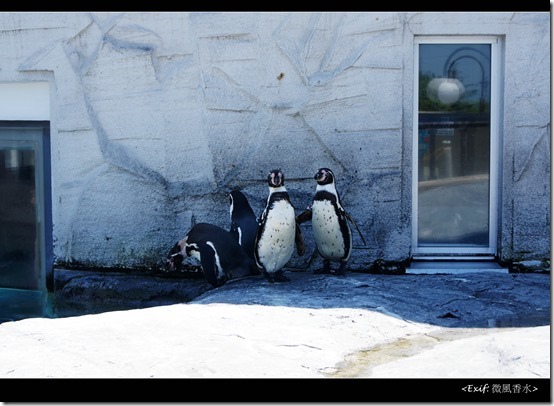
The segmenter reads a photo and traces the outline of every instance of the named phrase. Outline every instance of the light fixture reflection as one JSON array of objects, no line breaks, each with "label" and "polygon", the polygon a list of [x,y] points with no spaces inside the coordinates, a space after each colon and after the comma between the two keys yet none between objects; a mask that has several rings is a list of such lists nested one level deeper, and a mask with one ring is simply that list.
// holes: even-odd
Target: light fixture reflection
[{"label": "light fixture reflection", "polygon": [[432,99],[437,100],[446,105],[450,105],[456,103],[463,95],[465,91],[465,87],[458,79],[452,78],[435,78],[431,80],[427,86],[427,95]]}]

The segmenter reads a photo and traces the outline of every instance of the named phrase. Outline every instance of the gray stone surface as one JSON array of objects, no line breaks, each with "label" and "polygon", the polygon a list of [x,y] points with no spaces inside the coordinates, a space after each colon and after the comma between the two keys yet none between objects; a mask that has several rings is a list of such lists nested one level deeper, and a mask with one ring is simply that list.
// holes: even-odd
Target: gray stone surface
[{"label": "gray stone surface", "polygon": [[192,301],[196,303],[229,303],[318,308],[339,307],[371,309],[406,320],[448,327],[486,327],[537,326],[550,324],[550,274],[502,274],[492,273],[448,275],[388,275],[349,273],[344,277],[324,275],[314,275],[305,271],[286,274],[291,277],[291,283],[275,284],[266,283],[257,277],[233,282],[207,292]]},{"label": "gray stone surface", "polygon": [[260,276],[233,280],[218,288],[212,288],[201,278],[168,277],[152,275],[133,275],[113,274],[95,275],[82,271],[73,276],[73,272],[60,271],[57,279],[56,305],[59,316],[99,312],[186,302],[201,304],[216,303],[251,304],[275,306],[318,308],[335,308],[339,307],[369,309],[410,321],[455,328],[460,327],[521,327],[549,325],[551,316],[550,273],[506,273],[484,272],[478,273],[433,275],[375,274],[348,272],[346,276],[316,275],[311,272],[286,272],[291,282],[271,284]]},{"label": "gray stone surface", "polygon": [[63,317],[86,314],[92,314],[110,311],[123,310],[189,302],[203,293],[212,288],[205,280],[202,274],[195,273],[188,275],[172,275],[145,273],[127,273],[112,271],[85,271],[56,269],[55,274],[55,288],[50,298],[49,316],[56,317]]}]

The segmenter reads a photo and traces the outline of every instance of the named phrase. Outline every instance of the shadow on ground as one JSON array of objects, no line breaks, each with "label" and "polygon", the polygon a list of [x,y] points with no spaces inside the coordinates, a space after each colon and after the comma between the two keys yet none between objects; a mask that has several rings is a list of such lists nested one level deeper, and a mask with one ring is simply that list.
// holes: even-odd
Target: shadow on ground
[{"label": "shadow on ground", "polygon": [[91,276],[85,272],[66,271],[65,277],[59,274],[53,311],[56,318],[76,315],[191,302],[202,304],[215,303],[248,304],[311,308],[356,308],[372,310],[409,321],[448,327],[525,327],[550,325],[550,274],[530,273],[526,274],[480,273],[433,275],[395,275],[349,272],[345,276],[317,275],[310,272],[286,272],[291,281],[283,283],[268,283],[261,275],[231,281],[218,288],[212,288],[200,277],[175,279],[149,275]]},{"label": "shadow on ground", "polygon": [[346,276],[318,275],[303,273],[289,273],[291,282],[273,285],[257,277],[235,281],[205,293],[193,301],[197,303],[221,303],[252,304],[314,308],[360,308],[373,310],[409,321],[425,323],[447,327],[522,327],[550,325],[550,274],[502,274],[496,273],[448,275],[380,275],[349,272]]}]

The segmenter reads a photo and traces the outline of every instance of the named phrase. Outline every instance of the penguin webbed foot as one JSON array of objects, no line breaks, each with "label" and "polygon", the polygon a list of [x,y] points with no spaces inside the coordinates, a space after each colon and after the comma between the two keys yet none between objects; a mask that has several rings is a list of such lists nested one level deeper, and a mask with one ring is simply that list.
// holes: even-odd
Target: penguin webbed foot
[{"label": "penguin webbed foot", "polygon": [[286,282],[290,281],[290,279],[284,275],[282,271],[278,271],[272,274],[265,272],[264,275],[266,278],[270,283],[281,282]]},{"label": "penguin webbed foot", "polygon": [[341,276],[345,276],[346,272],[346,262],[340,262],[339,268],[334,272],[333,273],[334,275]]},{"label": "penguin webbed foot", "polygon": [[215,284],[212,285],[216,288],[219,287],[220,287],[227,283],[232,278],[224,277],[216,280]]},{"label": "penguin webbed foot", "polygon": [[274,279],[275,282],[289,282],[290,280],[289,278],[283,275],[280,275],[275,278]]},{"label": "penguin webbed foot", "polygon": [[323,267],[320,269],[314,271],[314,274],[331,274],[330,260],[324,260],[323,263]]},{"label": "penguin webbed foot", "polygon": [[336,270],[332,270],[330,264],[330,260],[324,260],[322,269],[314,270],[313,274],[329,274],[339,276],[344,276],[346,273],[346,262],[340,262],[339,268]]}]

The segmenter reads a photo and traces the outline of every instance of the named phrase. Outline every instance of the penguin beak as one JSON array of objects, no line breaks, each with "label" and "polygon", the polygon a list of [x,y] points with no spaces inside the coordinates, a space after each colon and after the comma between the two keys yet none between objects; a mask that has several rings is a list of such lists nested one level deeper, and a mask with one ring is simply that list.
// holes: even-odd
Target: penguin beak
[{"label": "penguin beak", "polygon": [[319,182],[324,180],[326,175],[325,172],[321,171],[319,171],[315,174],[314,179]]},{"label": "penguin beak", "polygon": [[181,253],[182,249],[180,245],[180,243],[176,243],[170,251],[167,257],[166,262],[166,268],[170,270],[171,271],[175,270],[183,261],[184,259],[183,255]]},{"label": "penguin beak", "polygon": [[276,174],[272,173],[270,176],[270,181],[272,185],[272,186],[276,187],[280,186],[282,182],[282,178],[280,174]]}]

